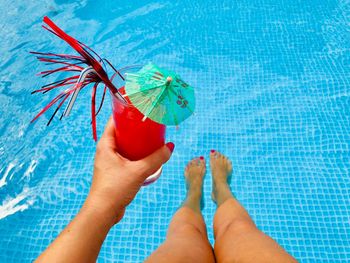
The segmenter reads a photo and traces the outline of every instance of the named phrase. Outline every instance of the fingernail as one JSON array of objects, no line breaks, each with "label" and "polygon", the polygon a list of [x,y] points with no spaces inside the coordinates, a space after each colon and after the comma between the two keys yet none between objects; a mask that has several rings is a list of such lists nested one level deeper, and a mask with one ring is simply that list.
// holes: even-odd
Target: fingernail
[{"label": "fingernail", "polygon": [[172,153],[173,152],[175,147],[174,143],[170,142],[169,141],[166,145],[171,152]]},{"label": "fingernail", "polygon": [[199,157],[200,160],[204,160],[204,157],[202,156]]},{"label": "fingernail", "polygon": [[212,149],[210,152],[213,153],[216,151]]}]

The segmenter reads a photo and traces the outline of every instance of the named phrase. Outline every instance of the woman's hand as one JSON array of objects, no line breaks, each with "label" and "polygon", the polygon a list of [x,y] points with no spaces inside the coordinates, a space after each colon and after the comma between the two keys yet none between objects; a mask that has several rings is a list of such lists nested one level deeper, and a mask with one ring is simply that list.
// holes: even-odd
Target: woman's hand
[{"label": "woman's hand", "polygon": [[76,216],[54,241],[39,257],[36,262],[95,262],[103,242],[112,226],[122,218],[126,207],[133,199],[146,178],[157,170],[164,163],[169,159],[174,148],[174,143],[168,143],[149,156],[139,161],[129,161],[117,153],[113,120],[110,119],[102,136],[97,146],[95,159],[94,174],[91,188],[88,196],[82,208]]},{"label": "woman's hand", "polygon": [[162,165],[168,161],[174,148],[174,144],[170,142],[165,145],[150,155],[143,159],[136,161],[131,161],[123,157],[117,152],[113,119],[111,117],[107,124],[104,132],[97,146],[95,158],[93,180],[89,195],[84,206],[95,209],[97,212],[102,213],[104,218],[110,218],[112,224],[117,223],[123,216],[127,205],[133,200],[146,178],[158,170]]}]

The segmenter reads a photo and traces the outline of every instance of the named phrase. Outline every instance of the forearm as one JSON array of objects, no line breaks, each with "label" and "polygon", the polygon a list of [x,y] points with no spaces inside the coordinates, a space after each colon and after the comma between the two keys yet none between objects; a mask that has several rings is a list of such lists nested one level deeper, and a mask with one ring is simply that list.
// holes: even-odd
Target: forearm
[{"label": "forearm", "polygon": [[36,262],[95,262],[103,242],[111,227],[124,217],[125,208],[132,201],[147,177],[155,172],[163,164],[169,159],[174,148],[174,143],[168,143],[150,155],[138,161],[131,161],[123,157],[117,153],[115,135],[115,127],[111,117],[97,146],[94,167],[94,173],[90,192],[82,208],[78,214],[56,239],[39,257]]},{"label": "forearm", "polygon": [[97,207],[94,202],[89,201],[93,198],[88,198],[78,214],[56,239],[40,256],[37,260],[37,262],[96,262],[97,257],[103,242],[107,235],[110,229],[115,224],[115,217],[112,211],[109,211],[108,207],[101,206]]}]

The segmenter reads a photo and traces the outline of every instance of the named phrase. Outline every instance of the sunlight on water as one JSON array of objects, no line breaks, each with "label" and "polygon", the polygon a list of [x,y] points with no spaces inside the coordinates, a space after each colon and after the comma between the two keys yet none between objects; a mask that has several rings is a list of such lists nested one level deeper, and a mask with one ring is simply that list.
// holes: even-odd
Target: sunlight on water
[{"label": "sunlight on water", "polygon": [[[207,157],[210,149],[220,150],[232,160],[234,171],[231,187],[235,195],[252,216],[259,228],[274,238],[289,252],[302,262],[344,262],[350,260],[350,179],[350,96],[350,2],[333,0],[297,1],[242,0],[236,1],[98,1],[86,0],[77,2],[60,0],[26,1],[1,0],[0,4],[2,12],[0,32],[2,37],[0,47],[0,262],[31,262],[58,234],[80,208],[88,192],[91,180],[95,148],[90,125],[90,88],[81,91],[70,117],[60,121],[56,119],[47,127],[51,112],[31,125],[29,120],[57,94],[30,95],[31,91],[61,78],[63,74],[42,79],[35,74],[48,68],[39,64],[29,51],[52,52],[74,54],[70,47],[56,37],[41,28],[43,16],[47,15],[67,32],[88,45],[119,68],[129,65],[152,62],[177,73],[196,89],[196,113],[177,128],[168,128],[166,140],[176,142],[175,151],[158,182],[142,189],[128,209],[121,223],[112,229],[101,250],[98,262],[142,262],[164,239],[169,221],[185,195],[183,168],[192,157],[202,155]],[[208,172],[204,185],[204,218],[207,224],[209,240],[213,243],[212,218],[216,208],[211,199],[211,178]],[[111,101],[108,97],[97,120],[99,136],[111,112]]]}]

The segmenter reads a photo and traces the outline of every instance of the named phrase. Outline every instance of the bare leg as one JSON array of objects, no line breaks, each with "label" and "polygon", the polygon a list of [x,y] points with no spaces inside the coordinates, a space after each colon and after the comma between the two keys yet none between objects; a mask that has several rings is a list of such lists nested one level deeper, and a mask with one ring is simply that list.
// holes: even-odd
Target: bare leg
[{"label": "bare leg", "polygon": [[213,251],[207,237],[206,227],[201,212],[201,205],[203,178],[205,173],[205,162],[203,157],[193,159],[187,166],[185,170],[185,176],[187,184],[187,196],[183,203],[182,207],[176,212],[170,224],[165,242],[145,261],[147,262],[204,262],[215,262]]},{"label": "bare leg", "polygon": [[217,211],[214,218],[214,226],[215,244],[214,249],[217,262],[267,262],[271,263],[276,262],[298,262],[290,255],[271,238],[259,230],[257,228],[247,212],[234,197],[231,192],[227,181],[232,172],[232,166],[230,161],[223,155],[215,151],[211,151],[210,158],[210,162],[213,179],[213,187],[212,198],[217,204]]}]

